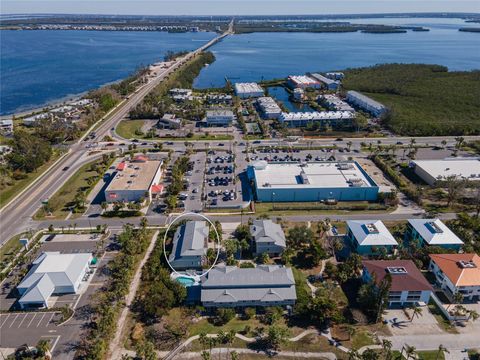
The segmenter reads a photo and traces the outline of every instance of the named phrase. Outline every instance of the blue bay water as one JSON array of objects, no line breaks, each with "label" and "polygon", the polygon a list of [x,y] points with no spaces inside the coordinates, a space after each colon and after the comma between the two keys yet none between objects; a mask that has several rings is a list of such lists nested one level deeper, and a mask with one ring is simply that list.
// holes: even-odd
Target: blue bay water
[{"label": "blue bay water", "polygon": [[284,77],[293,74],[302,74],[306,72],[340,70],[351,67],[371,66],[376,64],[397,62],[406,63],[425,63],[446,65],[450,70],[465,70],[480,69],[480,33],[459,32],[457,28],[472,25],[456,19],[444,19],[430,22],[429,19],[383,19],[376,21],[357,19],[360,23],[388,23],[425,26],[432,29],[428,32],[413,32],[394,34],[342,33],[258,33],[237,35],[228,37],[212,48],[217,60],[201,72],[194,85],[199,88],[224,86],[226,76],[232,81],[258,81],[264,79]]},{"label": "blue bay water", "polygon": [[0,31],[1,54],[0,81],[0,114],[6,114],[42,106],[49,102],[64,98],[70,95],[77,94],[126,77],[141,65],[147,65],[162,60],[168,50],[176,51],[196,49],[216,35],[212,33],[187,33],[173,34],[162,32],[119,32],[97,31]]}]

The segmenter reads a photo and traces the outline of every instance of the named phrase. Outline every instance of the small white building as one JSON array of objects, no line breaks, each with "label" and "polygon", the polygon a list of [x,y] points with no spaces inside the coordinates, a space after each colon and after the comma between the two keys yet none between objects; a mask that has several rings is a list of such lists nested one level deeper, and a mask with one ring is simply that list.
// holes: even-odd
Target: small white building
[{"label": "small white building", "polygon": [[455,159],[431,160],[415,160],[411,162],[414,172],[428,184],[433,186],[437,181],[441,181],[451,176],[454,176],[460,179],[465,179],[469,181],[480,181],[480,159],[476,158],[453,158]]},{"label": "small white building", "polygon": [[448,297],[452,300],[455,293],[461,293],[464,297],[470,301],[480,301],[480,257],[476,254],[430,254],[431,261],[429,265],[429,269],[435,276],[437,285],[442,288]]},{"label": "small white building", "polygon": [[230,126],[235,118],[233,111],[229,110],[208,110],[206,113],[206,121],[208,126]]},{"label": "small white building", "polygon": [[24,125],[29,126],[35,126],[38,121],[46,119],[53,119],[53,115],[51,113],[47,112],[43,113],[42,113],[24,118],[22,120]]},{"label": "small white building", "polygon": [[13,119],[3,119],[1,120],[0,121],[0,133],[7,134],[12,134],[13,132]]},{"label": "small white building", "polygon": [[176,117],[175,114],[173,114],[165,113],[162,118],[158,121],[157,126],[158,127],[162,129],[179,129],[181,126],[181,119]]},{"label": "small white building", "polygon": [[49,307],[48,301],[52,294],[64,294],[77,293],[93,259],[91,253],[69,254],[62,254],[59,252],[44,252],[32,263],[32,267],[25,277],[17,287],[17,289],[20,295],[19,304],[21,308],[38,307]]},{"label": "small white building", "polygon": [[403,306],[407,306],[420,303],[428,304],[433,289],[421,272],[415,265],[413,261],[409,260],[363,260],[363,271],[362,280],[366,283],[373,281],[378,285],[382,282],[385,277],[389,274],[392,280],[388,298],[388,307]]},{"label": "small white building", "polygon": [[281,109],[272,97],[261,97],[257,99],[258,108],[259,107],[265,119],[278,119],[282,113]]},{"label": "small white building", "polygon": [[293,96],[294,100],[299,101],[303,100],[304,98],[305,93],[303,89],[299,88],[295,88],[293,91]]},{"label": "small white building", "polygon": [[259,84],[252,82],[249,83],[235,83],[234,88],[236,96],[237,96],[242,99],[253,98],[260,97],[264,95],[264,90]]},{"label": "small white building", "polygon": [[387,109],[384,105],[379,102],[372,99],[371,98],[356,91],[348,91],[347,94],[346,100],[353,105],[358,107],[365,111],[366,111],[377,117],[378,117],[386,113]]},{"label": "small white building", "polygon": [[176,270],[183,270],[194,269],[201,270],[207,250],[207,242],[209,234],[209,228],[204,221],[189,221],[177,228],[173,238],[173,248],[169,258],[170,265]]},{"label": "small white building", "polygon": [[250,227],[250,233],[255,244],[255,254],[258,255],[265,253],[271,256],[279,256],[286,249],[286,239],[282,228],[279,224],[275,223],[270,220],[254,220],[252,225]]}]

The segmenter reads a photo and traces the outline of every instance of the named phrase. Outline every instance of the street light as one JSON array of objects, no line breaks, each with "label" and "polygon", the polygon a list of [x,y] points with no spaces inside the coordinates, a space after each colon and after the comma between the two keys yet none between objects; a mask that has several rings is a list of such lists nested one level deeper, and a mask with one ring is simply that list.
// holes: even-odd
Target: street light
[{"label": "street light", "polygon": [[274,205],[274,198],[276,194],[274,193],[276,192],[272,192],[271,201],[272,199],[272,210],[275,210]]}]

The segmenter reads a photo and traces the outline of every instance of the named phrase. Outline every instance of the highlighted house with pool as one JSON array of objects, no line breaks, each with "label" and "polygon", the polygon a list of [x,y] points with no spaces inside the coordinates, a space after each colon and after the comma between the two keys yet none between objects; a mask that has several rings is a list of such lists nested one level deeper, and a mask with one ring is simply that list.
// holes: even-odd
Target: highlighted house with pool
[{"label": "highlighted house with pool", "polygon": [[209,228],[204,221],[189,221],[179,227],[178,227],[173,238],[173,248],[169,257],[169,261],[172,267],[176,270],[181,270],[194,269],[198,270],[202,269],[207,249],[207,239],[208,241]]}]

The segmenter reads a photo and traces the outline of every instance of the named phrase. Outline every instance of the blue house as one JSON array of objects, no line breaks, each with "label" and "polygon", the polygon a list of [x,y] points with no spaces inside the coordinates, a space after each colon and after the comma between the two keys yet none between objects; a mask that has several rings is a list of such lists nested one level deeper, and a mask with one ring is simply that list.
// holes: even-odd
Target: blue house
[{"label": "blue house", "polygon": [[459,250],[463,244],[463,241],[456,235],[439,219],[409,219],[407,229],[405,233],[405,241],[416,241],[419,246],[438,246],[447,249]]},{"label": "blue house", "polygon": [[380,220],[351,220],[347,222],[347,234],[346,239],[351,247],[352,250],[362,255],[377,255],[381,253],[383,248],[388,253],[392,253],[398,245],[398,243],[385,226]]}]

